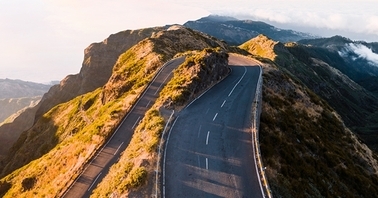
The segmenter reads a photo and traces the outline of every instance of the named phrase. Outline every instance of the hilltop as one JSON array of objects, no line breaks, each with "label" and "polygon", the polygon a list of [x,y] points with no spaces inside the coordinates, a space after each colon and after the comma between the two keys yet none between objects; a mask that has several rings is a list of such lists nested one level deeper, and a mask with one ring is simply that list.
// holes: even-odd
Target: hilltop
[{"label": "hilltop", "polygon": [[308,55],[306,46],[299,46],[293,43],[282,44],[263,35],[259,36],[239,46],[255,55],[260,56],[260,60],[264,62],[263,104],[260,127],[260,133],[261,149],[264,162],[267,167],[266,171],[274,196],[279,197],[336,197],[340,196],[355,197],[370,197],[377,192],[378,170],[377,156],[359,137],[372,148],[376,148],[377,134],[372,134],[368,137],[363,134],[353,133],[351,129],[369,127],[371,123],[365,121],[376,112],[378,107],[375,96],[353,81],[344,74],[316,57],[307,57],[306,62],[303,61],[303,54]]},{"label": "hilltop", "polygon": [[[93,192],[97,197],[124,196],[151,197],[154,171],[151,164],[156,164],[157,146],[163,128],[168,118],[168,110],[179,110],[204,90],[227,75],[227,53],[237,53],[260,61],[263,68],[263,101],[259,136],[263,160],[274,197],[372,197],[378,193],[378,164],[377,160],[378,136],[375,132],[378,102],[374,86],[368,86],[375,78],[376,73],[369,58],[350,50],[356,45],[363,45],[377,53],[376,44],[355,42],[342,37],[311,40],[298,40],[312,37],[291,31],[278,30],[267,24],[249,21],[236,21],[232,18],[211,16],[189,23],[220,30],[219,38],[179,25],[123,31],[110,36],[102,42],[92,44],[86,49],[80,73],[68,76],[44,94],[39,104],[22,112],[6,125],[0,127],[0,131],[5,129],[15,135],[10,138],[14,143],[1,161],[0,197],[61,196],[78,176],[95,153],[112,135],[114,131],[161,66],[174,57],[185,56],[186,60],[175,71],[172,79],[163,89],[158,99],[138,125],[127,148],[102,181]],[[353,67],[354,60],[365,66],[370,72],[361,72],[354,76],[358,68]],[[277,39],[254,32],[253,28],[266,31]],[[369,77],[359,82],[357,77]],[[228,44],[242,44],[234,48]]]},{"label": "hilltop", "polygon": [[[62,194],[68,186],[82,169],[84,164],[93,156],[95,152],[111,135],[118,124],[131,107],[135,100],[154,75],[158,68],[177,54],[191,51],[217,47],[226,50],[227,46],[219,40],[183,27],[176,26],[169,29],[156,32],[120,54],[113,67],[111,75],[106,83],[93,91],[78,96],[64,103],[60,103],[38,118],[30,129],[22,133],[17,141],[13,146],[3,166],[2,171],[4,186],[10,187],[6,195],[13,196],[26,196],[32,192],[36,195],[41,196],[52,194]],[[30,186],[20,184],[31,182]],[[56,94],[49,97],[57,97]]]}]

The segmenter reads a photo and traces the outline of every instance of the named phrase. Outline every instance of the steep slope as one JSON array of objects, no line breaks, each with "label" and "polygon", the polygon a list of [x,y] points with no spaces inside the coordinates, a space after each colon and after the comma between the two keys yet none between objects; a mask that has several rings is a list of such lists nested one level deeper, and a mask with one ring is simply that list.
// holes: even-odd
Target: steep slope
[{"label": "steep slope", "polygon": [[93,197],[105,197],[117,195],[123,197],[149,197],[155,194],[155,188],[157,184],[153,185],[156,180],[155,173],[158,154],[157,149],[159,141],[166,123],[170,114],[170,109],[180,110],[181,107],[189,102],[203,91],[214,83],[225,77],[228,73],[228,55],[219,48],[215,49],[206,48],[205,50],[198,52],[192,52],[186,55],[185,62],[174,71],[174,75],[170,82],[164,87],[160,94],[158,99],[148,112],[141,122],[136,128],[134,137],[131,141],[130,145],[122,155],[118,163],[114,164],[109,173],[98,186],[94,191]]},{"label": "steep slope", "polygon": [[38,108],[36,106],[40,100],[42,96],[29,98],[5,99],[0,100],[0,108],[3,114],[6,114],[7,118],[4,122],[0,123],[0,167],[2,161],[15,141],[17,140],[21,132],[28,130],[23,126],[31,126],[34,120],[33,108],[34,109]]},{"label": "steep slope", "polygon": [[361,143],[358,139],[349,129],[345,127],[340,117],[328,104],[300,82],[294,76],[281,66],[270,63],[263,65],[264,72],[263,77],[263,103],[260,126],[260,140],[262,157],[271,189],[274,197],[375,197],[378,191],[378,166],[377,157],[366,145]]},{"label": "steep slope", "polygon": [[317,56],[312,56],[311,51],[311,47],[300,45],[293,43],[289,43],[285,45],[279,42],[274,41],[264,36],[260,35],[242,45],[241,47],[253,53],[269,59],[274,62],[282,68],[290,72],[293,77],[305,84],[309,88],[328,102],[342,117],[346,125],[356,132],[369,147],[377,151],[378,147],[378,134],[375,133],[376,123],[375,114],[378,108],[378,101],[376,97],[368,91],[362,87],[338,70],[331,66],[324,60]]},{"label": "steep slope", "polygon": [[139,42],[155,33],[164,29],[163,27],[157,27],[155,28],[150,28],[135,30],[128,30],[113,34],[103,41],[99,43],[94,43],[92,44],[84,50],[84,58],[80,73],[73,75],[69,75],[61,81],[59,85],[53,86],[44,96],[41,101],[41,105],[36,114],[36,118],[38,118],[56,105],[68,101],[77,96],[94,90],[104,85],[108,80],[112,73],[113,67],[119,56],[131,47]]},{"label": "steep slope", "polygon": [[63,191],[79,173],[83,166],[112,133],[122,118],[126,114],[141,92],[151,79],[159,67],[166,61],[170,59],[176,54],[192,50],[201,50],[208,47],[219,47],[223,49],[228,48],[220,41],[202,34],[176,25],[165,31],[160,31],[141,41],[120,55],[113,68],[111,76],[105,85],[93,91],[56,106],[36,120],[32,128],[23,133],[12,149],[6,161],[6,165],[2,170],[2,185],[8,188],[1,193],[6,193],[5,197],[34,196],[61,195]]},{"label": "steep slope", "polygon": [[184,26],[206,33],[215,37],[223,40],[232,45],[239,45],[260,34],[264,34],[274,39],[282,42],[295,41],[303,39],[315,38],[308,34],[297,32],[290,30],[286,30],[280,29],[270,25],[263,22],[247,20],[238,20],[234,18],[214,15],[209,15],[211,16],[201,18],[201,19],[194,21],[189,21],[184,24]]},{"label": "steep slope", "polygon": [[[39,91],[38,94],[43,96],[40,102],[40,105],[30,110],[28,109],[22,112],[20,116],[26,118],[35,117],[32,119],[24,120],[18,119],[14,122],[10,122],[5,126],[0,126],[0,137],[5,134],[7,143],[2,150],[5,152],[10,148],[8,146],[15,142],[21,133],[32,127],[36,120],[40,119],[42,115],[58,104],[66,102],[74,98],[79,95],[86,93],[104,85],[110,77],[112,69],[119,56],[132,46],[140,41],[165,28],[160,27],[135,30],[128,30],[113,34],[103,41],[103,42],[91,44],[84,52],[84,59],[80,73],[73,75],[69,75],[58,84],[51,87],[38,84],[34,84],[28,85],[24,82],[8,80],[0,81],[0,88],[9,87],[5,90],[11,90],[17,93],[23,93],[22,97],[23,97],[34,89],[36,90],[40,89],[44,92]],[[9,88],[13,86],[13,90]]]},{"label": "steep slope", "polygon": [[364,87],[366,89],[378,95],[378,43],[368,43],[360,41],[355,41],[339,36],[333,36],[335,37],[327,38],[297,41],[298,43],[306,45],[306,52],[312,57],[322,59],[326,63],[339,70],[357,83]]}]

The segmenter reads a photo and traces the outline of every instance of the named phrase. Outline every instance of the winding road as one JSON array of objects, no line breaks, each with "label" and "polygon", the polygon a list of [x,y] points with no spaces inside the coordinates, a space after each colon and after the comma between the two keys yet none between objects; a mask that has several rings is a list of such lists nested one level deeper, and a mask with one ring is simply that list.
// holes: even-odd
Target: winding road
[{"label": "winding road", "polygon": [[251,114],[253,101],[260,70],[257,64],[249,59],[230,54],[229,63],[232,71],[228,77],[216,85],[178,114],[172,126],[167,138],[163,163],[162,198],[191,197],[251,197],[255,198],[263,197],[261,187],[256,170],[252,145]]},{"label": "winding road", "polygon": [[166,63],[158,73],[133,107],[131,111],[127,114],[120,125],[109,140],[87,165],[84,170],[68,189],[63,196],[69,198],[84,197],[88,197],[91,195],[92,191],[108,172],[111,166],[118,161],[120,154],[128,145],[134,132],[134,129],[145,114],[146,111],[152,106],[159,95],[160,91],[173,75],[172,71],[180,65],[184,61],[185,57],[179,57],[181,58],[174,59]]}]

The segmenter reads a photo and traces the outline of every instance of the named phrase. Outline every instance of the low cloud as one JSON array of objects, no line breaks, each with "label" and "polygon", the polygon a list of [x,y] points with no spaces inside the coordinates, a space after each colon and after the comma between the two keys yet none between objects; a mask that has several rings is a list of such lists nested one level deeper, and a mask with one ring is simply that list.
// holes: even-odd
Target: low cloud
[{"label": "low cloud", "polygon": [[364,45],[360,44],[354,44],[350,43],[352,44],[347,45],[347,48],[351,50],[353,52],[360,58],[366,59],[368,62],[376,66],[378,66],[378,54],[375,53],[369,48]]}]

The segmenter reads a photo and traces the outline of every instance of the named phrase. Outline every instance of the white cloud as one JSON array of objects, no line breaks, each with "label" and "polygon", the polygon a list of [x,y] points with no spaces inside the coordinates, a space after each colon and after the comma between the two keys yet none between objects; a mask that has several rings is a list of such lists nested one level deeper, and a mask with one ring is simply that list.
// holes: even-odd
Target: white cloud
[{"label": "white cloud", "polygon": [[365,59],[371,63],[377,66],[378,66],[378,54],[375,53],[369,48],[364,45],[360,44],[352,44],[352,43],[348,45],[349,49],[350,49],[361,58]]}]

